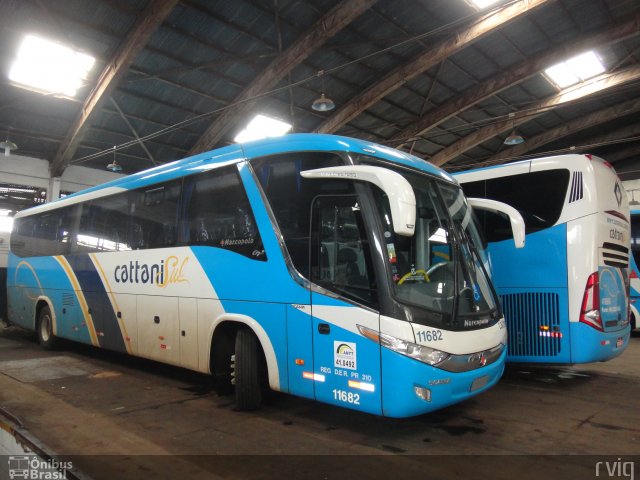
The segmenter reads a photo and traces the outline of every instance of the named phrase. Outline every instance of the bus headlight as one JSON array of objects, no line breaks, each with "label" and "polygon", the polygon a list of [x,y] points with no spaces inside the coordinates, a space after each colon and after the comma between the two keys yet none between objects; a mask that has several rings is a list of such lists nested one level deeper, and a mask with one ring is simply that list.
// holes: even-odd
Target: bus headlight
[{"label": "bus headlight", "polygon": [[447,359],[450,355],[444,352],[397,338],[368,328],[360,325],[357,326],[363,336],[391,350],[425,363],[435,366]]}]

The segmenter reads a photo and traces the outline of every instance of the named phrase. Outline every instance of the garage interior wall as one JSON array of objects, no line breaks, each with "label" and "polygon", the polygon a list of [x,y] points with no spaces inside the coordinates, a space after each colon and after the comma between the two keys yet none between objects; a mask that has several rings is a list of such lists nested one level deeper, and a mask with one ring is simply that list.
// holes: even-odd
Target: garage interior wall
[{"label": "garage interior wall", "polygon": [[125,176],[120,174],[74,165],[68,167],[61,177],[51,177],[48,161],[31,157],[14,155],[0,157],[0,177],[3,183],[30,186],[47,189],[47,202],[59,198],[60,191],[75,192]]}]

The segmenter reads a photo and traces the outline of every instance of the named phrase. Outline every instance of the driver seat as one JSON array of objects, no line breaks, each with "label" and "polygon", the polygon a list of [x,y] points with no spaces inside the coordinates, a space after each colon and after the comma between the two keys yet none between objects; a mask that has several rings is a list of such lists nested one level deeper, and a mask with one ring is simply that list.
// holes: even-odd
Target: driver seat
[{"label": "driver seat", "polygon": [[358,257],[357,253],[351,248],[343,248],[338,251],[337,262],[338,271],[344,272],[344,276],[343,280],[345,285],[367,286],[367,278],[361,274],[357,261]]}]

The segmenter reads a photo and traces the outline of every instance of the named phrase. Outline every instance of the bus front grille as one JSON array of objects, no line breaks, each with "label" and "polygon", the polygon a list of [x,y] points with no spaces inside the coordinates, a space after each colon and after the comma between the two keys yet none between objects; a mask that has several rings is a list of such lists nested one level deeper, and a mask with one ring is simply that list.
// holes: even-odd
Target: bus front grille
[{"label": "bus front grille", "polygon": [[505,294],[501,296],[503,308],[508,330],[508,352],[510,356],[542,357],[554,356],[560,354],[563,333],[560,328],[559,297],[558,293],[536,292],[534,293],[523,293]]}]

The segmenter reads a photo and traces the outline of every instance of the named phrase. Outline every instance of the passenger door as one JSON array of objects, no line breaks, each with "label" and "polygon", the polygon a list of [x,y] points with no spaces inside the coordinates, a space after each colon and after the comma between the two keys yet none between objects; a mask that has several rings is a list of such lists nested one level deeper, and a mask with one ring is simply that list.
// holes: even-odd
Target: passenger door
[{"label": "passenger door", "polygon": [[310,261],[312,282],[322,288],[312,287],[311,299],[315,397],[319,400],[381,415],[381,380],[380,347],[378,343],[364,337],[359,331],[358,325],[379,333],[379,321],[377,291],[369,238],[358,199],[355,195],[321,196],[314,199],[312,211]]}]

